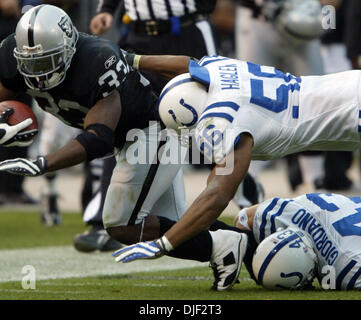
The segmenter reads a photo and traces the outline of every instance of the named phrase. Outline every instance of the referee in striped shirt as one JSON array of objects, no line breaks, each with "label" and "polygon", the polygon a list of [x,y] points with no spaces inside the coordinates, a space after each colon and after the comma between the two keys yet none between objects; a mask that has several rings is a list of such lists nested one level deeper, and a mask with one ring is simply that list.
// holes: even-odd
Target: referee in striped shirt
[{"label": "referee in striped shirt", "polygon": [[[90,28],[93,34],[99,35],[105,32],[111,27],[113,20],[113,16],[119,6],[122,6],[122,23],[127,24],[129,28],[129,32],[120,44],[123,49],[141,54],[157,55],[161,54],[184,55],[192,56],[199,59],[205,55],[212,55],[216,54],[215,42],[210,24],[207,16],[215,10],[216,0],[126,0],[122,1],[114,0],[100,0],[96,16],[92,20],[90,24]],[[147,78],[151,80],[154,90],[160,92],[168,80],[154,76],[150,74],[146,74]]]}]

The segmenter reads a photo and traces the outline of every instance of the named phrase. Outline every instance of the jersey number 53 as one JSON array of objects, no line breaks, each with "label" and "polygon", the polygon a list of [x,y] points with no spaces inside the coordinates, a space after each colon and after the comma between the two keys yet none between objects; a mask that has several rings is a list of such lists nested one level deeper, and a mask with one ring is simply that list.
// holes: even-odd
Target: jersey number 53
[{"label": "jersey number 53", "polygon": [[[300,86],[301,78],[292,75],[288,73],[286,74],[276,69],[274,73],[265,72],[261,71],[261,66],[250,62],[247,62],[249,74],[250,73],[258,78],[251,78],[251,97],[250,102],[261,107],[273,112],[278,113],[288,109],[289,92],[298,91],[300,90]],[[273,87],[276,91],[276,99],[268,98],[264,93],[264,87],[271,88]],[[275,79],[283,79],[283,83],[277,87],[275,85]],[[293,117],[298,118],[298,112],[293,112]],[[298,110],[298,106],[293,106],[294,110]]]}]

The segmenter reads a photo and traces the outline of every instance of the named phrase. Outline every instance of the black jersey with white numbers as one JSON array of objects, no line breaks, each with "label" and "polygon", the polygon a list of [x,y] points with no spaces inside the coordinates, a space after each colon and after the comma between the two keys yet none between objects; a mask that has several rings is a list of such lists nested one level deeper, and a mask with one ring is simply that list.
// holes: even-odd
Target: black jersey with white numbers
[{"label": "black jersey with white numbers", "polygon": [[16,60],[12,54],[16,44],[14,33],[8,37],[0,44],[0,80],[5,88],[18,92],[25,92],[33,97],[43,110],[51,113],[65,123],[73,127],[82,129],[87,112],[100,100],[106,97],[115,90],[119,92],[121,103],[121,117],[115,132],[115,146],[119,148],[123,146],[128,130],[136,128],[142,129],[149,125],[149,121],[159,120],[156,110],[156,97],[152,91],[149,81],[128,65],[119,47],[110,41],[89,35],[80,33],[79,39],[76,46],[76,51],[74,55],[64,81],[54,88],[46,91],[31,90],[26,84],[22,75],[18,72]]}]

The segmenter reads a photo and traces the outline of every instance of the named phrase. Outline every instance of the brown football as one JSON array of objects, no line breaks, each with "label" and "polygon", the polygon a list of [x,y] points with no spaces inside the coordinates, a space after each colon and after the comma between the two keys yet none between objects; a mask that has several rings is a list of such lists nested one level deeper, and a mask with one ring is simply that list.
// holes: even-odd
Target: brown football
[{"label": "brown football", "polygon": [[10,108],[14,109],[13,115],[12,113],[8,119],[8,124],[11,125],[15,125],[29,118],[33,119],[33,123],[22,131],[26,131],[36,129],[38,129],[38,123],[35,115],[31,108],[27,105],[21,102],[13,100],[10,100],[6,101],[0,102],[0,114],[4,111]]}]

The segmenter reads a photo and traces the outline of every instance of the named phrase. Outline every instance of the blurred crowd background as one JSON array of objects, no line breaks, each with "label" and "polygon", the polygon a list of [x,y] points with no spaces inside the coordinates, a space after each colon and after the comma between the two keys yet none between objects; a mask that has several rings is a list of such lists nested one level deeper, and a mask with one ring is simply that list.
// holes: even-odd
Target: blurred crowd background
[{"label": "blurred crowd background", "polygon": [[[160,20],[161,12],[150,10],[148,15],[144,14],[152,1],[62,0],[47,1],[33,0],[0,0],[0,41],[15,31],[16,24],[23,11],[31,6],[46,3],[61,7],[66,11],[79,31],[107,38],[118,43],[122,48],[140,53],[157,54],[186,54],[199,58],[207,54],[217,54],[265,65],[271,65],[285,72],[289,72],[295,75],[318,75],[360,68],[361,44],[361,4],[359,0],[300,0],[306,6],[297,13],[301,22],[299,32],[292,32],[287,27],[287,23],[282,25],[279,18],[281,5],[285,2],[297,2],[297,0],[236,0],[182,1],[190,9],[184,10],[179,29],[168,34],[165,40],[163,24],[159,24],[159,30],[149,21]],[[250,173],[257,179],[264,169],[273,170],[281,160],[287,173],[289,191],[294,191],[301,187],[306,191],[326,190],[342,192],[358,187],[359,179],[350,178],[348,171],[355,162],[359,163],[359,152],[307,152],[271,162],[252,161]],[[17,204],[36,205],[43,211],[46,205],[56,207],[57,191],[55,175],[44,177],[44,189],[36,198],[27,194],[24,187],[24,178],[0,173],[0,206]],[[25,96],[20,98],[35,109],[40,123],[40,132],[34,145],[28,148],[8,148],[0,147],[0,161],[9,158],[31,156],[41,150],[48,151],[67,142],[75,133],[70,129],[57,129],[57,120],[53,119],[44,120],[44,114]],[[81,199],[83,211],[96,193],[101,181],[104,163],[87,164],[76,172],[85,176]],[[320,4],[325,21],[322,30],[316,29],[308,18],[318,10],[314,5],[315,1]],[[186,31],[187,21],[196,22],[204,40],[205,46],[200,43],[193,32]],[[180,42],[184,43],[182,51],[175,44]],[[161,89],[164,83],[159,81],[157,90]],[[166,11],[172,10],[171,5],[165,5]],[[44,203],[43,198],[45,194],[48,203]],[[50,201],[49,194],[54,196]],[[205,20],[209,24],[201,24]]]}]

